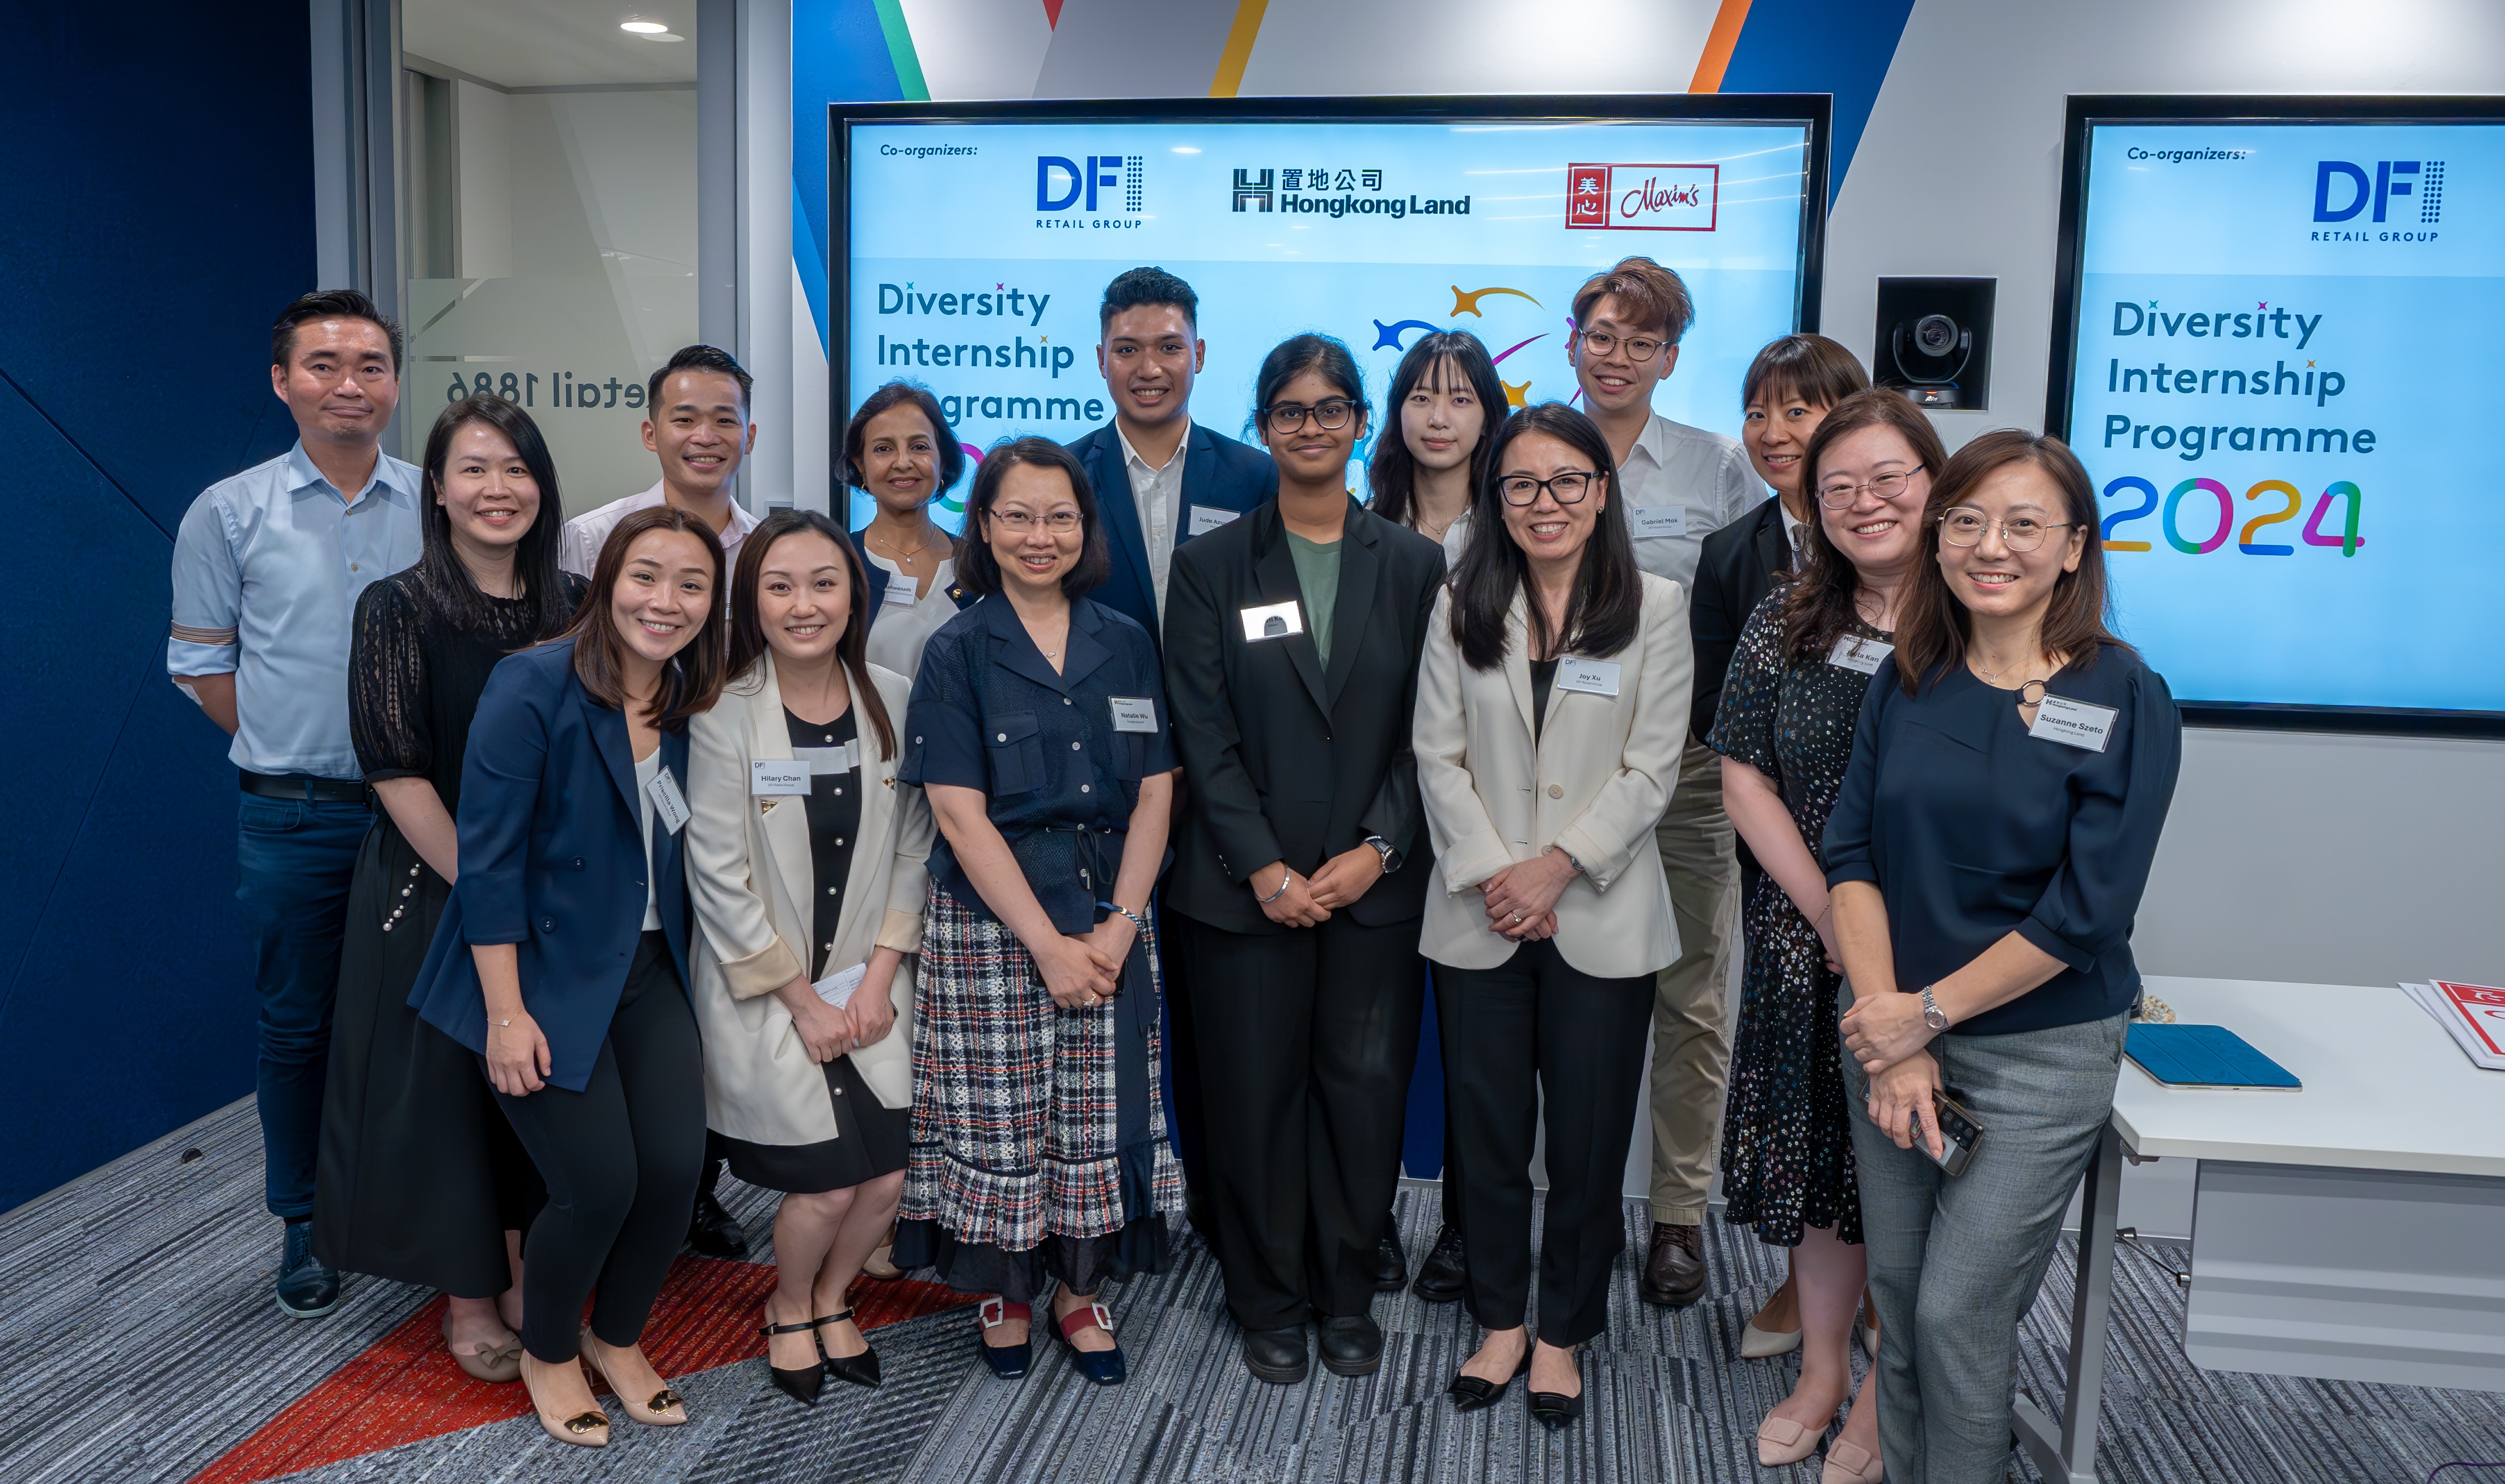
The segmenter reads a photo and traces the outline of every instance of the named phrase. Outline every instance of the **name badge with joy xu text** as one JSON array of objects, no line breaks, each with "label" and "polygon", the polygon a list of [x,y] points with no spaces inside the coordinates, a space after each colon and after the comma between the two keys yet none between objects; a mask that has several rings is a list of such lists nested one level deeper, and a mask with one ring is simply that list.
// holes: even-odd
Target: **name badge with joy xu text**
[{"label": "name badge with joy xu text", "polygon": [[1617,661],[1567,656],[1560,659],[1554,679],[1554,686],[1560,689],[1615,698],[1619,692],[1620,665]]}]

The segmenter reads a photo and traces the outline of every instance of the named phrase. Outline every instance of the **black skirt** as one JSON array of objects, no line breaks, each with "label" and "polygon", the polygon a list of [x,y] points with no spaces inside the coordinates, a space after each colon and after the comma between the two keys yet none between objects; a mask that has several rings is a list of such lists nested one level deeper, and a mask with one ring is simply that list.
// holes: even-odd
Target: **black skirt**
[{"label": "black skirt", "polygon": [[716,1134],[733,1175],[747,1184],[787,1193],[818,1193],[848,1188],[907,1167],[910,1109],[890,1110],[881,1105],[846,1055],[823,1064],[837,1127],[837,1138],[805,1146],[764,1145]]},{"label": "black skirt", "polygon": [[334,1267],[419,1285],[466,1298],[495,1297],[511,1285],[504,1231],[524,1228],[546,1197],[537,1173],[497,1106],[475,1054],[418,1018],[406,1003],[450,894],[450,885],[426,866],[387,816],[378,815],[361,849],[350,890],[321,1131],[313,1228],[314,1251]]}]

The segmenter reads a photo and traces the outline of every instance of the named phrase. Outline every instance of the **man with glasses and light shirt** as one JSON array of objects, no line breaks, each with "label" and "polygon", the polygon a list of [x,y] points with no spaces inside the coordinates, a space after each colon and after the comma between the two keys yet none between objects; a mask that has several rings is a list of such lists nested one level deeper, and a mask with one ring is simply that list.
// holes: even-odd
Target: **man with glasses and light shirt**
[{"label": "man with glasses and light shirt", "polygon": [[[1656,976],[1649,1103],[1654,1135],[1649,1196],[1654,1229],[1640,1290],[1648,1302],[1682,1308],[1703,1296],[1706,1281],[1701,1231],[1716,1153],[1728,1057],[1726,987],[1738,895],[1735,831],[1722,806],[1719,758],[1691,735],[1671,801],[1655,832],[1673,901],[1680,957]],[[1646,257],[1629,257],[1584,284],[1575,296],[1569,350],[1586,411],[1606,439],[1619,465],[1618,484],[1641,568],[1693,589],[1703,540],[1766,498],[1737,441],[1667,419],[1651,410],[1652,392],[1676,368],[1679,341],[1694,319],[1692,301],[1678,275]]]},{"label": "man with glasses and light shirt", "polygon": [[560,566],[588,579],[609,533],[630,512],[665,504],[701,517],[715,532],[723,551],[726,572],[735,569],[740,543],[758,520],[732,498],[733,479],[743,459],[753,447],[757,431],[748,416],[753,377],[726,352],[702,344],[681,348],[648,381],[642,436],[645,447],[658,456],[660,480],[645,491],[611,502],[567,521],[561,537]]},{"label": "man with glasses and light shirt", "polygon": [[239,769],[238,894],[254,951],[259,1007],[256,1096],[265,1152],[265,1206],[286,1224],[275,1300],[290,1317],[317,1318],[337,1306],[340,1276],[311,1252],[311,1214],[333,1012],[353,865],[373,818],[349,729],[348,672],[354,606],[367,585],[415,563],[422,549],[420,471],[379,450],[398,402],[404,335],[362,292],[308,293],[284,309],[272,329],[271,388],[293,414],[300,437],[290,452],[208,487],[187,512],[175,541],[167,669],[172,678],[232,740],[228,755]]}]

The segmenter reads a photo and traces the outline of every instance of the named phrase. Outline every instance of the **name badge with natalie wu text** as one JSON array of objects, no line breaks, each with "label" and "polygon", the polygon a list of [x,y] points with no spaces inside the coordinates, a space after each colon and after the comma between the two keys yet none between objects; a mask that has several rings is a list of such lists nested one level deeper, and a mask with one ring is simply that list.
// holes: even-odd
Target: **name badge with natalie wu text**
[{"label": "name badge with natalie wu text", "polygon": [[1685,509],[1678,506],[1629,506],[1628,513],[1633,535],[1639,539],[1663,538],[1682,538],[1685,533]]},{"label": "name badge with natalie wu text", "polygon": [[2106,750],[2118,709],[2047,693],[2040,701],[2035,719],[2029,729],[2029,736],[2099,753]]},{"label": "name badge with natalie wu text", "polygon": [[688,804],[672,770],[665,766],[658,773],[648,790],[656,816],[670,833],[677,834],[691,816]]},{"label": "name badge with natalie wu text", "polygon": [[1189,509],[1187,529],[1189,537],[1198,537],[1209,533],[1237,519],[1241,512],[1222,509],[1193,505]]},{"label": "name badge with natalie wu text", "polygon": [[1111,696],[1110,700],[1113,728],[1118,733],[1153,734],[1157,730],[1152,698]]},{"label": "name badge with natalie wu text", "polygon": [[1617,661],[1570,657],[1560,658],[1553,684],[1559,689],[1614,697],[1619,694],[1620,665]]},{"label": "name badge with natalie wu text", "polygon": [[1829,654],[1829,663],[1867,675],[1874,675],[1882,662],[1892,654],[1892,643],[1848,634],[1837,639]]},{"label": "name badge with natalie wu text", "polygon": [[805,795],[810,792],[811,767],[805,760],[752,760],[752,796]]},{"label": "name badge with natalie wu text", "polygon": [[1245,639],[1248,643],[1280,638],[1304,632],[1299,603],[1292,600],[1277,604],[1243,608],[1240,612]]}]

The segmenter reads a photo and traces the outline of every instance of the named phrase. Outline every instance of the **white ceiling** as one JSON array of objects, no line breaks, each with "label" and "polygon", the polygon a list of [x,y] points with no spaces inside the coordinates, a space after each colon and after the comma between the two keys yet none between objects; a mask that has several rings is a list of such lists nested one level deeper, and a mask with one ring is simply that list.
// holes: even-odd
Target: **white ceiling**
[{"label": "white ceiling", "polygon": [[[509,88],[696,81],[695,0],[403,0],[404,51]],[[655,42],[619,29],[619,22],[638,18],[661,21],[686,40],[676,43]]]}]

